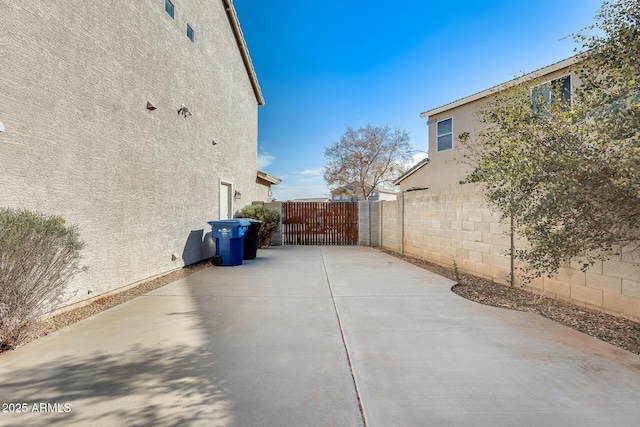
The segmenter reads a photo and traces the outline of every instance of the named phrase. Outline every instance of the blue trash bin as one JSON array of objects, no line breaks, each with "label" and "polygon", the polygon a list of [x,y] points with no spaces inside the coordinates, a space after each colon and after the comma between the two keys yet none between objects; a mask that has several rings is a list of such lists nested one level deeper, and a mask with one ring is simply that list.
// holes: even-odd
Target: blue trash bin
[{"label": "blue trash bin", "polygon": [[212,227],[212,237],[214,237],[216,242],[216,255],[222,257],[222,266],[232,266],[241,265],[243,260],[244,238],[247,232],[250,222],[243,219],[235,219],[231,220],[227,220],[211,221],[207,223]]}]

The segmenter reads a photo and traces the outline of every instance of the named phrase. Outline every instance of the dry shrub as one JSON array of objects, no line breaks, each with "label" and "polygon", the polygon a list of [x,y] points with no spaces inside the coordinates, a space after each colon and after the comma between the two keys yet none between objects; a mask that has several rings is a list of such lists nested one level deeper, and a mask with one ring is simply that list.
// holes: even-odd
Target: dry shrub
[{"label": "dry shrub", "polygon": [[77,225],[66,226],[63,218],[29,211],[0,208],[0,349],[13,348],[19,344],[31,326],[38,322],[44,315],[62,303],[65,288],[71,278],[84,269],[80,264],[80,251],[84,246],[84,242],[80,240]]}]

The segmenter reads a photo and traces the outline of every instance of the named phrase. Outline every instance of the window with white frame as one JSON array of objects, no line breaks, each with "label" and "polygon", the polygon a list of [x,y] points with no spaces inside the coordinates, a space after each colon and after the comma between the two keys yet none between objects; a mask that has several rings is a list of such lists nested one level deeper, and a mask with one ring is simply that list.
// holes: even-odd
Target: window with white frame
[{"label": "window with white frame", "polygon": [[570,74],[539,85],[532,88],[532,96],[533,110],[537,111],[536,105],[540,105],[540,103],[544,103],[559,102],[567,105],[571,103],[571,76]]},{"label": "window with white frame", "polygon": [[437,152],[453,149],[453,145],[452,118],[451,118],[437,122]]},{"label": "window with white frame", "polygon": [[175,18],[175,11],[174,4],[169,0],[165,0],[165,10],[168,15],[173,19]]},{"label": "window with white frame", "polygon": [[192,27],[188,24],[186,26],[186,34],[189,39],[193,42],[194,42],[194,31]]}]

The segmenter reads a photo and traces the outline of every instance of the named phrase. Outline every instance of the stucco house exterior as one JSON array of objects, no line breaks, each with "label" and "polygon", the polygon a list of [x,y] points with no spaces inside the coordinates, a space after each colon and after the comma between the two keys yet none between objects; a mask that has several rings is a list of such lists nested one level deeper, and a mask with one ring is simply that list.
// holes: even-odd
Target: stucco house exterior
[{"label": "stucco house exterior", "polygon": [[[334,189],[331,192],[331,201],[360,201],[364,200],[362,191],[357,184],[351,184]],[[370,193],[367,200],[371,202],[386,200],[396,200],[397,194],[395,191],[378,188],[374,188]],[[372,186],[367,185],[367,192]]]},{"label": "stucco house exterior", "polygon": [[[482,182],[459,184],[471,171],[471,166],[459,161],[465,154],[455,137],[467,131],[472,142],[482,127],[476,112],[497,93],[513,85],[521,83],[530,84],[532,88],[543,83],[549,83],[559,89],[558,94],[566,99],[580,83],[573,71],[578,65],[573,57],[508,82],[422,113],[429,127],[429,157],[415,165],[394,182],[402,188],[397,202],[384,202],[379,208],[379,230],[380,244],[392,250],[450,267],[504,284],[509,283],[511,275],[511,250],[510,229],[507,221],[502,221],[500,213],[485,201]],[[598,261],[585,271],[581,269],[584,263],[579,257],[563,264],[554,276],[543,275],[530,283],[533,290],[550,297],[566,300],[586,308],[593,308],[639,320],[640,316],[640,252],[617,251],[611,254],[607,261]],[[527,243],[516,234],[513,242],[516,248]],[[548,93],[536,94],[549,100],[552,94]],[[513,275],[519,280],[517,269]]]},{"label": "stucco house exterior", "polygon": [[397,198],[398,192],[396,191],[392,191],[388,190],[378,189],[369,197],[369,201],[389,201],[396,200]]},{"label": "stucco house exterior", "polygon": [[206,221],[229,217],[256,198],[257,144],[257,109],[265,102],[231,0],[148,0],[99,2],[79,0],[34,0],[27,2],[4,2],[0,19],[0,94],[0,120],[5,128],[0,137],[0,204],[5,207],[27,209],[64,217],[67,222],[77,224],[86,243],[82,262],[89,268],[74,279],[69,288],[68,305],[122,288],[140,281],[198,261],[211,255],[214,249]]},{"label": "stucco house exterior", "polygon": [[271,188],[272,185],[278,185],[282,180],[263,171],[258,170],[256,178],[256,196],[255,200],[263,202],[269,202],[273,201],[273,196]]},{"label": "stucco house exterior", "polygon": [[421,175],[421,173],[417,174],[415,172],[421,171],[423,166],[424,166],[429,162],[429,158],[427,157],[416,163],[394,181],[394,185],[399,185],[402,191],[411,191],[419,189],[424,189],[429,187],[420,187],[425,184],[425,181]]},{"label": "stucco house exterior", "polygon": [[460,181],[464,179],[471,170],[470,166],[462,162],[464,153],[457,144],[456,136],[468,131],[472,140],[482,126],[477,117],[477,111],[484,104],[496,93],[508,87],[535,79],[547,82],[561,80],[568,85],[570,90],[578,84],[576,76],[572,74],[571,67],[576,63],[576,57],[571,57],[513,80],[452,102],[439,107],[428,110],[420,114],[421,118],[427,119],[429,148],[428,149],[428,158],[419,162],[395,180],[394,184],[400,186],[401,191],[419,188],[440,189],[458,185]]}]

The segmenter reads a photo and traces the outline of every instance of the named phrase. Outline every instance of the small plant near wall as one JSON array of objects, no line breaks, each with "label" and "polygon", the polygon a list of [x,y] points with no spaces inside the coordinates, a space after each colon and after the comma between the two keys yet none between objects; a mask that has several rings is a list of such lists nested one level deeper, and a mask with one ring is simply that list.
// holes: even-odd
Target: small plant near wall
[{"label": "small plant near wall", "polygon": [[453,267],[454,279],[460,286],[462,283],[462,281],[458,266],[458,265],[454,257],[453,259]]},{"label": "small plant near wall", "polygon": [[249,218],[258,220],[262,222],[258,235],[258,243],[260,247],[269,246],[272,233],[278,228],[281,218],[280,212],[275,209],[267,209],[260,205],[248,205],[241,209],[235,216],[237,218]]},{"label": "small plant near wall", "polygon": [[85,243],[80,240],[76,225],[68,226],[63,218],[30,211],[0,208],[0,351],[13,348],[19,345],[28,332],[44,315],[57,307],[63,300],[64,290],[69,281],[78,273],[84,269],[80,264],[80,252]]}]

